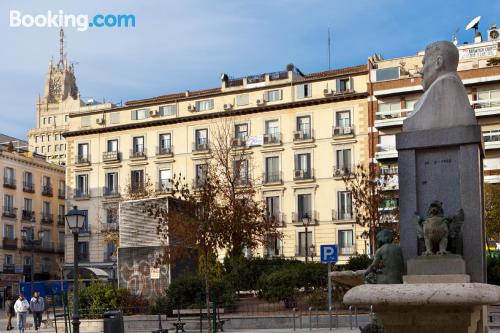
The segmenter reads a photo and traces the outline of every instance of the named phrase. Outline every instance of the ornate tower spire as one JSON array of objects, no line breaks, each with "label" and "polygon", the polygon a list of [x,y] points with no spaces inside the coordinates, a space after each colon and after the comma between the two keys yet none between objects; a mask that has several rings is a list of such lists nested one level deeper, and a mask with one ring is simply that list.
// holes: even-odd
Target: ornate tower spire
[{"label": "ornate tower spire", "polygon": [[62,68],[64,68],[64,31],[62,27],[60,30],[60,58],[59,63],[58,65]]}]

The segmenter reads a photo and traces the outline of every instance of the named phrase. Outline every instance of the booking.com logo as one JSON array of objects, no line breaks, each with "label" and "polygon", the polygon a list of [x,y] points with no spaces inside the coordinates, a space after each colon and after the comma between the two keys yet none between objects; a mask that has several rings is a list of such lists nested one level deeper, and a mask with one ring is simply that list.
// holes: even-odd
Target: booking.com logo
[{"label": "booking.com logo", "polygon": [[91,28],[124,28],[135,27],[136,22],[135,15],[129,14],[121,14],[117,15],[111,14],[97,14],[93,16],[82,14],[77,15],[71,14],[65,14],[62,9],[55,13],[49,10],[46,14],[31,15],[29,14],[23,14],[18,10],[10,10],[10,27],[62,27],[60,28],[72,27],[77,28],[78,31],[85,31]]}]

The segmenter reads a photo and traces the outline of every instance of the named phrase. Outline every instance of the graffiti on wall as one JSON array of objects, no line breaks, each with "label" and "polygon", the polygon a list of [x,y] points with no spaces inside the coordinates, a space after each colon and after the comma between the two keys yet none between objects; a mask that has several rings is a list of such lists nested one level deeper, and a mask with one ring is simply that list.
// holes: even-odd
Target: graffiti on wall
[{"label": "graffiti on wall", "polygon": [[134,295],[149,298],[161,294],[163,294],[169,283],[169,269],[167,265],[162,265],[155,268],[156,259],[163,253],[160,247],[153,246],[151,247],[130,247],[118,249],[118,275],[119,287],[125,288]]}]

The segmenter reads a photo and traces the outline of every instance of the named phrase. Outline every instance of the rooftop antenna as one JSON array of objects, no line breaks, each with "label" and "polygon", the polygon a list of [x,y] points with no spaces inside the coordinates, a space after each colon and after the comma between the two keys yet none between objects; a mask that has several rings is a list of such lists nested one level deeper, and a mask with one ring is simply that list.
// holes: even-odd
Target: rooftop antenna
[{"label": "rooftop antenna", "polygon": [[62,27],[61,26],[60,33],[60,57],[59,64],[57,64],[62,66],[60,67],[64,67],[64,31]]},{"label": "rooftop antenna", "polygon": [[481,16],[477,16],[474,18],[467,24],[466,29],[467,30],[474,29],[474,41],[481,41],[481,35],[478,31],[479,22],[481,18]]},{"label": "rooftop antenna", "polygon": [[330,30],[330,26],[328,26],[328,68],[330,71],[331,67],[331,41]]},{"label": "rooftop antenna", "polygon": [[452,41],[454,45],[458,45],[458,41],[457,34],[460,29],[459,26],[454,32],[452,35]]}]

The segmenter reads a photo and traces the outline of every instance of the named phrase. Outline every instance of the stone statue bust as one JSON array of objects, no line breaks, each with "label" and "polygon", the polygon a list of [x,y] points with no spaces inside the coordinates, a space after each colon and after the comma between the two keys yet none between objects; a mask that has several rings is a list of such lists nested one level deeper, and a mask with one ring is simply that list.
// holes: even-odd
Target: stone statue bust
[{"label": "stone statue bust", "polygon": [[367,269],[365,275],[366,275],[365,282],[373,284],[395,284],[402,283],[402,278],[404,266],[402,251],[399,245],[393,244],[393,232],[388,229],[384,229],[377,233],[376,237],[379,247],[376,252],[372,264]]},{"label": "stone statue bust", "polygon": [[422,77],[422,84],[424,93],[415,106],[414,112],[403,123],[403,131],[412,131],[460,126],[476,125],[477,121],[471,106],[464,86],[457,72],[459,57],[459,53],[457,47],[452,43],[448,41],[440,41],[431,44],[426,47],[424,57],[422,61],[423,67],[421,71]]}]

